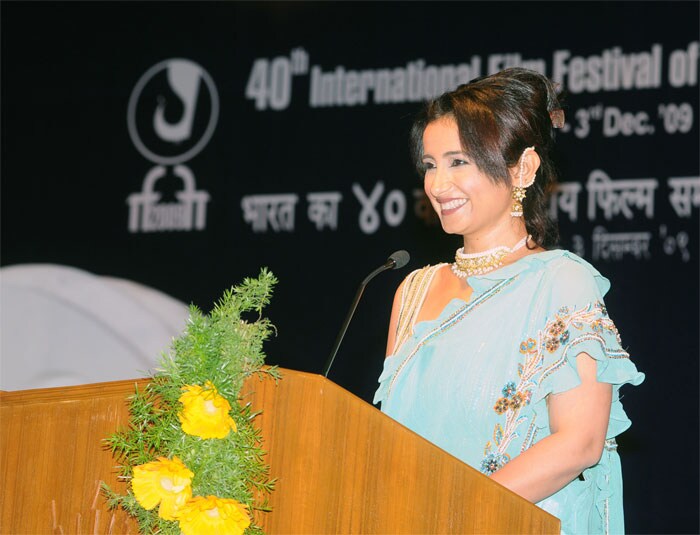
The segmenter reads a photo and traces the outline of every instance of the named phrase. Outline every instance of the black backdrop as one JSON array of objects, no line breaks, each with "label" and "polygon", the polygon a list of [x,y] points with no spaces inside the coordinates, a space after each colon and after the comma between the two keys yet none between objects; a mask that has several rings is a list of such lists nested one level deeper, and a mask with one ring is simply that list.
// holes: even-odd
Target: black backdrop
[{"label": "black backdrop", "polygon": [[[268,312],[279,334],[266,345],[269,362],[300,370],[321,371],[359,280],[397,248],[411,251],[410,269],[449,259],[459,242],[443,235],[415,192],[421,187],[408,159],[407,133],[419,100],[440,89],[515,63],[538,67],[568,90],[567,127],[559,136],[557,155],[563,187],[558,198],[562,246],[582,254],[614,283],[605,301],[646,383],[622,391],[634,427],[621,437],[628,531],[635,533],[698,533],[698,217],[700,201],[698,158],[698,2],[332,3],[2,2],[2,264],[52,262],[139,281],[207,310],[227,287],[267,266],[281,279]],[[369,401],[381,369],[391,298],[405,271],[385,274],[370,284],[330,378]],[[138,193],[162,171],[153,188],[162,196],[144,225]],[[188,205],[182,194],[185,174],[206,200]],[[317,221],[308,214],[311,208],[337,208],[337,214]],[[164,126],[153,127],[158,103],[164,104]],[[265,218],[253,222],[254,208],[269,207]],[[310,194],[331,192],[320,205]],[[131,98],[134,133],[127,125]]]}]

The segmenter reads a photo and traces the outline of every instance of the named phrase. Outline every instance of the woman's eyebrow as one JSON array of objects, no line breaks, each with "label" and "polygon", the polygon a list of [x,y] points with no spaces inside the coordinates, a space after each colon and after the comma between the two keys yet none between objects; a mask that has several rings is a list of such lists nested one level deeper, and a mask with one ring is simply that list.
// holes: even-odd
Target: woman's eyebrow
[{"label": "woman's eyebrow", "polygon": [[[448,156],[462,155],[466,156],[466,153],[463,151],[448,151],[442,154],[443,157]],[[424,153],[422,158],[430,158],[434,159],[434,157],[428,153]]]}]

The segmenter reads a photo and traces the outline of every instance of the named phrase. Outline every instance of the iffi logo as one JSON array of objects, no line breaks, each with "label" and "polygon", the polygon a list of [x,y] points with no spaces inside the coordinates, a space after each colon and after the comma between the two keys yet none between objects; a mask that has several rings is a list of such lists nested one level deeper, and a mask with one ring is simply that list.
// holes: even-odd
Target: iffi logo
[{"label": "iffi logo", "polygon": [[[137,150],[147,159],[156,165],[146,173],[141,192],[131,194],[127,199],[129,207],[129,232],[146,232],[203,230],[206,225],[206,206],[210,195],[205,191],[196,189],[194,175],[185,163],[199,153],[207,144],[215,129],[219,112],[218,93],[211,77],[200,65],[185,59],[169,59],[154,65],[138,80],[129,100],[127,121],[130,136]],[[175,193],[176,202],[159,202],[163,196],[156,188],[156,182],[167,174],[171,165],[173,174],[182,181],[183,188]]]}]

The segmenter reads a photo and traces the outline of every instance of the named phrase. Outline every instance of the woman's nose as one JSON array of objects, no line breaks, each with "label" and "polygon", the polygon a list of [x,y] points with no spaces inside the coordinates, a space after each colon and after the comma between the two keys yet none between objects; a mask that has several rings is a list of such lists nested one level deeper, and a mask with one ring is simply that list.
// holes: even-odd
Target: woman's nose
[{"label": "woman's nose", "polygon": [[430,193],[436,197],[444,193],[450,189],[451,185],[448,171],[439,165],[435,170],[434,176],[430,186]]}]

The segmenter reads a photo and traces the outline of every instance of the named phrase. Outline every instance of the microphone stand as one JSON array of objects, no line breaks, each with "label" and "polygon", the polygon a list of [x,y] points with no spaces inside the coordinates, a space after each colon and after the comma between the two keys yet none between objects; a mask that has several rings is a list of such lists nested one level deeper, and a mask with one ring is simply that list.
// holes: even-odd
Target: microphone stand
[{"label": "microphone stand", "polygon": [[375,276],[384,271],[396,268],[398,264],[392,255],[387,262],[373,271],[362,281],[357,290],[356,294],[333,347],[329,358],[323,370],[323,375],[327,378],[330,370],[342,341],[350,323],[366,286]]}]

